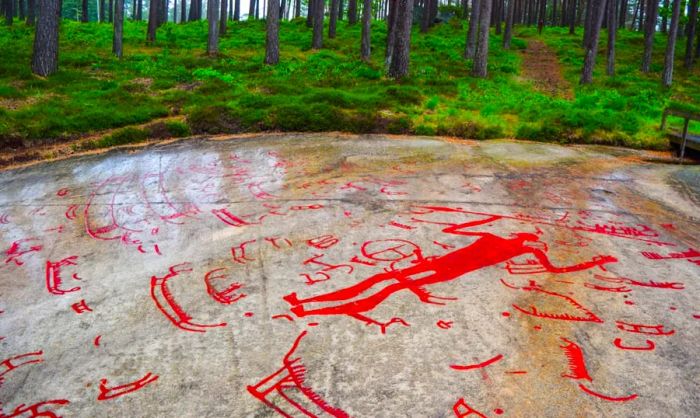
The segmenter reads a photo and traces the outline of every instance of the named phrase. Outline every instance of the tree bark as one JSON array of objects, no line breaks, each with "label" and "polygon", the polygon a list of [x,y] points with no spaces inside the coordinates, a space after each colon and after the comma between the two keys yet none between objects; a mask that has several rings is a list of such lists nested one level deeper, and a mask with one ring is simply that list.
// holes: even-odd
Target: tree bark
[{"label": "tree bark", "polygon": [[697,29],[698,13],[698,0],[690,0],[689,7],[690,7],[688,16],[689,18],[687,29],[687,39],[685,55],[684,62],[686,68],[691,69],[693,65],[694,61],[694,47],[695,37]]},{"label": "tree bark", "polygon": [[505,30],[503,41],[504,49],[510,49],[511,45],[512,37],[512,32],[515,10],[515,0],[508,0],[507,13],[506,21]]},{"label": "tree bark", "polygon": [[5,22],[7,26],[12,26],[13,22],[14,12],[14,0],[3,0],[3,6],[5,17]]},{"label": "tree bark", "polygon": [[616,52],[615,48],[617,31],[618,17],[617,19],[618,4],[618,0],[608,0],[609,4],[608,11],[608,25],[607,60],[607,73],[610,77],[615,75],[615,66]]},{"label": "tree bark", "polygon": [[159,10],[158,10],[160,2],[159,1],[151,0],[149,6],[148,24],[147,35],[147,42],[151,43],[155,42],[156,38],[156,30],[158,26],[158,20]]},{"label": "tree bark", "polygon": [[35,0],[28,0],[27,20],[26,22],[27,26],[32,26],[35,24],[36,14],[36,5]]},{"label": "tree bark", "polygon": [[187,20],[187,6],[186,8],[187,1],[185,0],[181,0],[180,20],[180,23],[185,23]]},{"label": "tree bark", "polygon": [[492,19],[495,26],[495,35],[502,35],[502,18],[503,0],[493,0],[494,2]]},{"label": "tree bark", "polygon": [[142,0],[138,0],[137,3],[138,4],[137,9],[137,13],[136,20],[138,21],[142,21],[143,17],[143,2]]},{"label": "tree bark", "polygon": [[207,51],[208,56],[216,56],[218,52],[219,32],[218,34],[219,24],[219,0],[208,0],[207,5],[208,34]]},{"label": "tree bark", "polygon": [[313,27],[313,21],[315,13],[315,8],[314,1],[316,0],[308,0],[307,5],[307,10],[306,25],[309,29]]},{"label": "tree bark", "polygon": [[348,22],[351,26],[357,23],[357,0],[349,0],[348,5]]},{"label": "tree bark", "polygon": [[673,0],[672,13],[668,37],[668,41],[665,55],[664,70],[662,80],[663,85],[668,88],[671,87],[673,80],[675,50],[679,27],[681,0]]},{"label": "tree bark", "polygon": [[312,49],[321,49],[323,46],[323,28],[324,20],[325,0],[314,0],[313,27]]},{"label": "tree bark", "polygon": [[228,0],[220,0],[221,4],[220,6],[219,25],[219,31],[220,35],[224,35],[227,31],[228,11]]},{"label": "tree bark", "polygon": [[234,3],[233,21],[240,21],[240,0],[235,0]]},{"label": "tree bark", "polygon": [[656,24],[658,16],[658,0],[647,0],[648,2],[646,21],[645,25],[644,50],[641,71],[647,74],[650,70],[652,57],[654,36],[656,29]]},{"label": "tree bark", "polygon": [[99,8],[98,19],[100,23],[104,23],[105,21],[105,0],[99,0]]},{"label": "tree bark", "polygon": [[545,25],[546,13],[546,0],[540,0],[540,10],[538,14],[539,15],[538,20],[538,33],[541,34]]},{"label": "tree bark", "polygon": [[107,18],[109,23],[113,23],[114,15],[114,0],[109,0],[108,3],[108,7],[107,14],[108,18]]},{"label": "tree bark", "polygon": [[387,38],[385,54],[385,67],[387,71],[391,64],[391,60],[394,48],[395,40],[396,36],[396,19],[398,3],[398,0],[388,0],[387,32]]},{"label": "tree bark", "polygon": [[589,36],[585,37],[587,40],[584,50],[585,54],[580,84],[591,84],[593,77],[593,72],[595,65],[598,48],[598,43],[600,35],[600,32],[605,15],[606,4],[606,0],[589,0],[591,4],[591,14],[589,27],[585,29],[590,32]]},{"label": "tree bark", "polygon": [[[668,30],[668,24],[667,13],[663,13],[665,14],[662,16],[662,20],[661,29],[662,33],[666,34]],[[668,10],[670,5],[669,0],[664,0],[663,6],[665,10]]]},{"label": "tree bark", "polygon": [[371,0],[363,0],[362,27],[361,50],[361,59],[364,61],[369,62],[371,57]]},{"label": "tree bark", "polygon": [[492,9],[493,5],[493,0],[481,0],[480,14],[479,21],[478,40],[473,65],[472,73],[475,77],[486,78],[488,75],[488,62],[489,40],[489,33]]},{"label": "tree bark", "polygon": [[46,77],[54,73],[58,70],[59,38],[59,28],[61,8],[60,5],[60,0],[39,0],[38,5],[38,16],[33,47],[32,66],[32,72],[38,75]]},{"label": "tree bark", "polygon": [[579,1],[581,0],[570,0],[569,24],[569,33],[571,35],[575,35],[576,21],[577,3],[581,2]]},{"label": "tree bark", "polygon": [[82,0],[81,11],[81,22],[83,23],[87,23],[89,18],[88,1],[89,0]]},{"label": "tree bark", "polygon": [[250,0],[249,5],[249,12],[247,18],[249,20],[253,19],[255,15],[255,11],[256,1],[258,0]]},{"label": "tree bark", "polygon": [[477,41],[477,34],[479,23],[480,9],[481,3],[486,0],[471,0],[473,1],[469,25],[467,33],[467,36],[465,48],[465,58],[469,59],[473,59],[475,55],[476,51]]},{"label": "tree bark", "polygon": [[276,65],[279,61],[279,8],[280,0],[268,0],[268,6],[266,24],[266,47],[265,64],[272,65]]},{"label": "tree bark", "polygon": [[116,0],[115,4],[116,6],[113,22],[114,27],[113,38],[113,49],[112,51],[117,58],[121,59],[123,55],[123,20],[124,4],[124,0]]},{"label": "tree bark", "polygon": [[331,0],[330,7],[330,14],[329,25],[328,36],[330,40],[336,37],[336,32],[338,16],[339,8],[339,0]]},{"label": "tree bark", "polygon": [[388,76],[395,79],[400,79],[405,77],[409,74],[410,60],[410,45],[414,0],[397,0],[395,20],[395,38],[390,65],[388,71]]},{"label": "tree bark", "polygon": [[301,15],[301,0],[295,0],[294,18],[299,18]]}]

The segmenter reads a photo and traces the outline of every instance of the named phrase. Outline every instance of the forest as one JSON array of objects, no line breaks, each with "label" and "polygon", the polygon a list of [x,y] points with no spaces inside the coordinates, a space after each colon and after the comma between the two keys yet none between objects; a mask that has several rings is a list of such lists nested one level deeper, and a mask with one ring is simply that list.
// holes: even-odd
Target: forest
[{"label": "forest", "polygon": [[451,136],[468,139],[511,138],[562,143],[589,143],[662,150],[670,146],[659,125],[663,110],[668,107],[698,112],[700,100],[700,32],[698,25],[699,0],[253,0],[1,0],[4,25],[0,25],[0,149],[73,141],[75,150],[99,148],[162,138],[266,131],[379,133]]}]

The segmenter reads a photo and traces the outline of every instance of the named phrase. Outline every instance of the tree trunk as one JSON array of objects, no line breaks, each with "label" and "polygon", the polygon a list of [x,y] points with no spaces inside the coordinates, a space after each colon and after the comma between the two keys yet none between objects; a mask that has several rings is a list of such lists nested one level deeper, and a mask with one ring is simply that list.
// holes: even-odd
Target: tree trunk
[{"label": "tree trunk", "polygon": [[301,0],[295,0],[294,18],[299,18],[301,15]]},{"label": "tree trunk", "polygon": [[219,32],[218,34],[219,24],[219,10],[220,12],[219,0],[208,0],[207,5],[208,34],[207,51],[208,56],[216,56],[218,52]]},{"label": "tree trunk", "polygon": [[240,0],[235,0],[234,3],[234,7],[233,20],[236,21],[240,21]]},{"label": "tree trunk", "polygon": [[[666,34],[668,30],[668,24],[667,13],[663,13],[665,14],[662,16],[662,20],[661,29],[662,33]],[[665,10],[669,10],[669,4],[670,6],[669,0],[664,0],[663,6]]]},{"label": "tree trunk", "polygon": [[607,55],[607,73],[610,77],[615,75],[615,57],[616,53],[615,46],[616,41],[618,18],[617,20],[618,0],[608,0],[609,4],[608,11],[608,32]]},{"label": "tree trunk", "polygon": [[181,0],[180,20],[180,23],[185,23],[187,19],[187,6],[186,8],[187,1],[185,0]]},{"label": "tree trunk", "polygon": [[668,88],[672,86],[673,77],[675,49],[679,27],[681,0],[673,0],[672,12],[667,45],[665,56],[664,69],[662,81],[663,85]]},{"label": "tree trunk", "polygon": [[590,24],[586,30],[591,32],[586,38],[587,40],[584,50],[585,54],[580,84],[591,84],[593,77],[593,72],[597,55],[600,32],[605,15],[606,4],[606,0],[589,0],[591,4],[590,13],[591,11]]},{"label": "tree trunk", "polygon": [[136,20],[138,21],[142,21],[143,19],[143,2],[142,0],[138,0],[137,3],[138,4],[137,9],[137,13]]},{"label": "tree trunk", "polygon": [[147,42],[151,43],[155,42],[156,38],[156,33],[158,18],[159,10],[158,12],[159,1],[151,0],[149,6],[148,24],[147,37]]},{"label": "tree trunk", "polygon": [[395,20],[395,38],[390,65],[388,71],[388,76],[395,79],[401,79],[409,74],[410,58],[410,45],[413,11],[414,0],[397,0]]},{"label": "tree trunk", "polygon": [[255,11],[256,1],[258,0],[250,0],[249,3],[249,10],[247,18],[249,20],[253,19],[255,15]]},{"label": "tree trunk", "polygon": [[104,23],[105,21],[105,0],[99,0],[99,8],[98,19],[100,23]]},{"label": "tree trunk", "polygon": [[124,0],[116,0],[116,7],[113,22],[114,27],[113,38],[113,52],[117,58],[121,59],[123,54],[123,20],[124,4]]},{"label": "tree trunk", "polygon": [[467,35],[465,50],[465,58],[469,59],[473,59],[475,55],[476,51],[477,39],[477,32],[479,24],[480,9],[481,3],[486,0],[471,0],[473,1],[469,25]]},{"label": "tree trunk", "polygon": [[514,18],[515,8],[515,0],[508,0],[506,21],[505,30],[503,41],[504,49],[510,49],[511,45],[512,37],[512,31]]},{"label": "tree trunk", "polygon": [[647,74],[650,70],[652,57],[654,36],[656,29],[656,24],[658,16],[658,0],[647,0],[649,4],[647,8],[647,18],[645,26],[644,49],[641,71]]},{"label": "tree trunk", "polygon": [[5,17],[5,22],[7,26],[12,26],[13,22],[14,10],[14,0],[3,0],[3,6]]},{"label": "tree trunk", "polygon": [[279,10],[280,0],[268,0],[268,6],[266,24],[266,45],[265,64],[272,65],[276,65],[279,61]]},{"label": "tree trunk", "polygon": [[330,14],[329,25],[328,36],[330,40],[336,37],[336,30],[338,17],[339,5],[339,0],[331,0],[330,7]]},{"label": "tree trunk", "polygon": [[472,73],[475,77],[486,78],[488,75],[488,62],[489,40],[489,33],[492,9],[493,4],[493,0],[481,0],[480,14],[479,21],[478,40],[473,65]]},{"label": "tree trunk", "polygon": [[503,0],[494,0],[493,20],[495,27],[495,35],[502,35],[502,24],[501,26],[502,16]]},{"label": "tree trunk", "polygon": [[698,13],[698,0],[690,0],[689,7],[689,19],[687,29],[687,39],[684,63],[687,69],[691,69],[693,65],[694,59],[694,47],[695,37],[697,29]]},{"label": "tree trunk", "polygon": [[323,26],[324,22],[325,0],[314,0],[313,27],[312,49],[321,49],[323,46]]},{"label": "tree trunk", "polygon": [[576,21],[577,3],[581,2],[579,1],[581,0],[570,0],[569,23],[569,33],[571,35],[575,35]]},{"label": "tree trunk", "polygon": [[364,61],[369,62],[371,57],[371,4],[372,0],[364,0],[363,4],[362,23],[361,53],[361,59]]},{"label": "tree trunk", "polygon": [[624,29],[626,25],[626,23],[628,12],[628,0],[622,0],[620,9],[619,22],[619,28]]},{"label": "tree trunk", "polygon": [[28,0],[27,20],[26,22],[27,26],[33,26],[35,23],[36,9],[36,5],[35,0]]},{"label": "tree trunk", "polygon": [[421,20],[421,32],[426,33],[430,26],[430,21],[432,2],[436,1],[438,0],[423,0],[423,4]]},{"label": "tree trunk", "polygon": [[545,24],[546,14],[546,0],[540,0],[540,8],[538,22],[538,33],[541,35]]},{"label": "tree trunk", "polygon": [[38,16],[33,47],[32,66],[32,72],[38,75],[46,77],[58,71],[59,35],[60,12],[61,13],[60,0],[39,0],[37,10]]},{"label": "tree trunk", "polygon": [[316,0],[308,0],[307,5],[307,10],[306,25],[309,29],[313,27],[313,21],[315,12],[315,8],[314,1]]},{"label": "tree trunk", "polygon": [[351,26],[357,23],[357,0],[349,0],[348,3],[348,22]]},{"label": "tree trunk", "polygon": [[81,22],[83,23],[87,23],[89,18],[88,4],[88,0],[82,0],[81,13]]},{"label": "tree trunk", "polygon": [[[109,23],[113,23],[114,15],[114,0],[109,0],[108,2],[108,6],[109,8],[107,12],[108,20]],[[122,14],[123,16],[123,11]]]},{"label": "tree trunk", "polygon": [[394,48],[395,41],[396,37],[396,19],[398,3],[398,0],[388,0],[387,32],[387,38],[385,54],[385,67],[387,71],[391,64],[391,60]]},{"label": "tree trunk", "polygon": [[227,31],[228,11],[228,0],[220,0],[221,4],[220,5],[220,11],[219,20],[220,18],[219,27],[219,31],[220,35],[224,35]]}]

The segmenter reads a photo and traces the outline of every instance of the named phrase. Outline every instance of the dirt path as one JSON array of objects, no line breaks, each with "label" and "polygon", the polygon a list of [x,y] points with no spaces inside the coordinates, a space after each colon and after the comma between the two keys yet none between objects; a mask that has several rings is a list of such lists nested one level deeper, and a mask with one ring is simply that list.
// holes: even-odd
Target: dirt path
[{"label": "dirt path", "polygon": [[528,47],[523,52],[523,76],[533,82],[538,90],[542,91],[550,95],[568,99],[573,99],[573,92],[570,84],[562,75],[562,70],[560,66],[555,53],[545,45],[542,41],[534,39],[528,39]]}]

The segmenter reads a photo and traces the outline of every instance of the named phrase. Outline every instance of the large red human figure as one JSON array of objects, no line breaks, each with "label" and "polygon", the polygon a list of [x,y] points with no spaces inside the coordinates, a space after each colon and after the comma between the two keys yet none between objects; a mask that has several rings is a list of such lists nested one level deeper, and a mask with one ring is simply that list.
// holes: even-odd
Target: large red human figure
[{"label": "large red human figure", "polygon": [[[424,258],[419,257],[412,266],[374,275],[354,285],[328,293],[303,299],[298,298],[295,292],[283,297],[292,306],[291,311],[299,317],[318,315],[347,315],[372,325],[380,326],[383,334],[389,325],[395,323],[408,324],[400,318],[394,318],[386,323],[375,321],[366,315],[393,294],[402,290],[408,290],[416,294],[422,303],[442,304],[436,300],[454,300],[454,298],[441,298],[433,296],[424,288],[430,285],[455,280],[468,273],[501,263],[529,253],[536,258],[548,273],[562,273],[579,271],[618,261],[613,256],[598,256],[586,262],[566,267],[557,267],[551,263],[545,251],[547,246],[539,240],[539,236],[531,233],[517,233],[505,238],[486,232],[465,231],[465,229],[498,221],[501,216],[493,216],[486,219],[448,226],[443,232],[457,235],[477,237],[476,241],[469,245],[441,256]],[[373,290],[378,285],[384,285],[378,290]],[[371,289],[371,293],[365,295]]]}]

